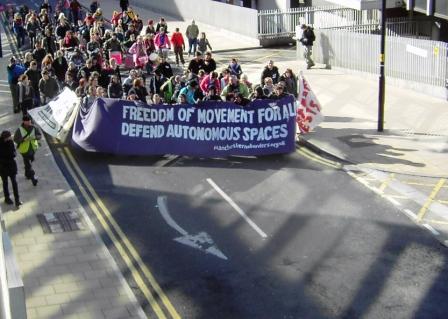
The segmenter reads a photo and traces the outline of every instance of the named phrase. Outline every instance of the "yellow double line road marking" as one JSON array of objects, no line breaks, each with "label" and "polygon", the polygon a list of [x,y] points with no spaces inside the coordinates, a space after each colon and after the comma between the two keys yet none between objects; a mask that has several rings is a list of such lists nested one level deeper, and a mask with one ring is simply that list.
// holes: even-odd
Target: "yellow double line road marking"
[{"label": "yellow double line road marking", "polygon": [[[166,319],[167,317],[159,304],[160,300],[171,318],[176,319],[181,318],[159,285],[150,271],[144,263],[134,247],[116,222],[109,211],[91,185],[74,158],[70,150],[65,146],[63,150],[59,148],[58,150],[64,163],[90,208],[94,213],[129,269],[133,278],[139,287],[155,313],[159,319]],[[153,291],[152,293],[145,283],[145,278],[149,283]],[[137,270],[136,263],[141,271]],[[142,277],[141,273],[145,276]],[[112,227],[109,226],[109,222]]]},{"label": "yellow double line road marking", "polygon": [[297,149],[297,153],[298,153],[311,160],[319,163],[332,168],[339,169],[343,166],[340,163],[326,159],[320,156],[315,153],[304,147],[301,147]]},{"label": "yellow double line road marking", "polygon": [[428,209],[431,205],[432,203],[435,199],[437,195],[444,185],[447,179],[441,178],[437,184],[436,184],[427,200],[424,205],[420,210],[418,214],[418,215],[417,219],[420,223],[424,217],[425,216]]}]

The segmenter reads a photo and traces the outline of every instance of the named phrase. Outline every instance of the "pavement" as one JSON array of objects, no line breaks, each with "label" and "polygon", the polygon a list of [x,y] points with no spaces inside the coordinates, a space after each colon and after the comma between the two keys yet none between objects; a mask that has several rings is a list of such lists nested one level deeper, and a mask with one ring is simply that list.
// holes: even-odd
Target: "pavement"
[{"label": "pavement", "polygon": [[[35,187],[23,176],[23,163],[20,156],[16,158],[19,167],[18,182],[21,200],[25,203],[17,210],[1,201],[0,211],[13,245],[13,250],[22,275],[25,289],[27,313],[27,319],[40,318],[50,319],[71,318],[95,319],[102,318],[147,318],[113,258],[110,254],[76,196],[58,167],[46,140],[42,139],[40,148],[37,152],[34,167],[39,179],[39,184]],[[0,120],[1,130],[9,129],[13,132],[21,122],[21,116],[12,113],[11,99],[5,71],[0,76]],[[56,232],[46,234],[39,220],[39,215],[60,212],[72,212],[79,222],[79,230],[60,232],[60,228],[54,222],[52,227]],[[7,44],[8,40],[2,25],[1,36],[5,56],[11,53]],[[1,58],[0,67],[5,70],[9,58]]]},{"label": "pavement", "polygon": [[[35,188],[23,176],[21,157],[17,158],[19,169],[18,181],[23,205],[18,211],[1,203],[2,215],[13,244],[13,248],[24,280],[28,318],[144,318],[145,314],[79,201],[59,169],[46,141],[42,139],[42,145],[36,156],[35,168],[39,177],[39,184]],[[303,60],[290,60],[274,61],[282,72],[287,66],[296,71],[302,70],[322,105],[325,121],[311,133],[301,137],[304,143],[321,151],[353,164],[385,171],[421,176],[448,177],[448,105],[446,101],[390,86],[386,88],[385,131],[380,133],[376,131],[378,88],[377,81],[340,70],[330,70],[317,66],[307,71]],[[251,41],[198,22],[200,30],[206,32],[215,51],[235,51],[256,47],[256,41]],[[45,233],[37,214],[73,211],[81,222],[81,229],[68,232]],[[0,121],[1,128],[13,130],[20,124],[20,116],[13,115],[5,72],[1,76]],[[166,17],[171,30],[178,26],[184,31],[189,22]],[[257,84],[261,69],[245,67],[250,79]],[[138,11],[146,22],[149,17],[158,20],[159,15],[148,10],[142,9]],[[113,9],[112,5],[104,1],[103,6],[106,16],[110,16]],[[6,70],[7,58],[0,61],[2,69]],[[1,33],[4,44],[7,40],[3,29]]]}]

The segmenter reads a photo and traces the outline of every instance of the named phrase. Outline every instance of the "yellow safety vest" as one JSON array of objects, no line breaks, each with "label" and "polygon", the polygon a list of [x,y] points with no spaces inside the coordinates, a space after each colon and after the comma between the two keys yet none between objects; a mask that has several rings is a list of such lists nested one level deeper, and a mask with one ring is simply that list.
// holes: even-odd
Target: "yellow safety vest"
[{"label": "yellow safety vest", "polygon": [[[34,151],[36,151],[39,145],[35,135],[35,128],[33,128],[31,132],[26,138],[24,141],[19,144],[18,149],[19,153],[22,154],[27,154],[29,151],[31,146],[34,153]],[[19,127],[22,137],[28,134],[28,132],[21,126]]]}]

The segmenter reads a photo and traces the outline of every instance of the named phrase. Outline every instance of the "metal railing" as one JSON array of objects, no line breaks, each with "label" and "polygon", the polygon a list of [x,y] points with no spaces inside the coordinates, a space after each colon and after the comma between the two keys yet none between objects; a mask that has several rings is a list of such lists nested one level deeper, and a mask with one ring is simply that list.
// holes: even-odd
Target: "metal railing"
[{"label": "metal railing", "polygon": [[297,25],[305,24],[313,26],[315,28],[326,28],[348,26],[365,25],[369,24],[378,25],[380,21],[380,14],[379,10],[356,10],[348,8],[344,8],[337,6],[330,6],[326,7],[310,7],[289,9],[284,11],[276,10],[264,10],[258,12],[258,38],[263,39],[279,37],[294,37]]},{"label": "metal railing", "polygon": [[[426,40],[396,36],[388,36],[386,40],[386,75],[397,79],[425,84],[432,86],[445,88],[448,70],[447,58],[448,54],[448,44],[443,42]],[[313,56],[316,62],[325,64],[329,67],[338,67],[375,74],[379,72],[378,56],[380,51],[380,35],[334,29],[320,30],[315,30],[317,40],[313,47]],[[299,44],[298,50],[303,50]]]},{"label": "metal railing", "polygon": [[[387,21],[386,26],[386,35],[389,37],[394,37],[398,36],[403,37],[410,37],[418,39],[430,40],[431,36],[431,26],[432,22],[428,20],[410,20],[406,18],[395,18]],[[321,29],[330,29],[344,31],[348,31],[360,33],[375,34],[380,34],[380,24],[362,24],[361,25],[320,28]]]}]

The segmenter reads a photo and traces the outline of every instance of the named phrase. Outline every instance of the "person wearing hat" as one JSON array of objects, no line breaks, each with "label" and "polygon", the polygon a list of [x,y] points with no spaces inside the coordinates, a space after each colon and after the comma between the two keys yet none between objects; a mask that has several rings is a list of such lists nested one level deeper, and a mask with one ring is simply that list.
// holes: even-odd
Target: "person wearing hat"
[{"label": "person wearing hat", "polygon": [[5,130],[1,133],[0,138],[0,174],[2,179],[4,199],[5,203],[10,205],[14,203],[13,202],[10,197],[8,182],[9,178],[11,181],[15,204],[18,208],[22,203],[19,197],[18,187],[16,179],[17,171],[17,164],[15,160],[16,152],[13,140],[10,131]]},{"label": "person wearing hat", "polygon": [[33,170],[32,163],[34,161],[34,157],[35,153],[39,146],[38,140],[40,140],[42,136],[40,130],[32,124],[31,117],[28,115],[24,115],[22,119],[22,123],[16,131],[14,135],[14,141],[17,145],[17,149],[22,156],[25,168],[25,177],[31,180],[32,184],[36,187],[38,180],[35,176],[35,171]]}]

